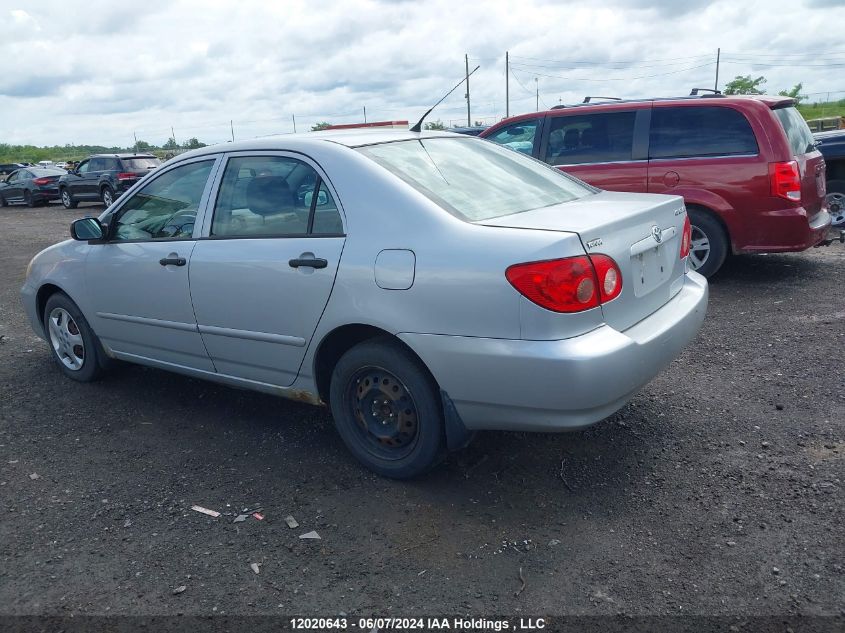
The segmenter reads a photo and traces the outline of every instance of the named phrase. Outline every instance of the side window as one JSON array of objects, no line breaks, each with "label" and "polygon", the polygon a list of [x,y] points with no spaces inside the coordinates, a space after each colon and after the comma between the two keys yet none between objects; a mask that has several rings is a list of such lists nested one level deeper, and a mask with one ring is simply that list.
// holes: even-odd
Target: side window
[{"label": "side window", "polygon": [[553,165],[628,161],[632,160],[633,135],[636,111],[560,116],[552,118],[546,152],[545,161]]},{"label": "side window", "polygon": [[229,159],[220,187],[212,220],[211,235],[221,237],[263,237],[308,235],[310,224],[314,233],[342,232],[342,227],[336,231],[340,216],[328,190],[323,187],[316,171],[304,162],[290,157],[263,156],[259,157],[239,157]]},{"label": "side window", "polygon": [[117,158],[103,158],[103,164],[102,170],[116,171],[120,170],[120,164]]},{"label": "side window", "polygon": [[486,139],[509,148],[531,156],[533,150],[534,140],[539,122],[539,119],[531,119],[512,124],[501,129]]},{"label": "side window", "polygon": [[13,171],[7,178],[7,182],[11,183],[12,182],[17,182],[19,179],[21,171]]},{"label": "side window", "polygon": [[733,108],[713,106],[697,106],[693,107],[654,107],[652,111],[649,150],[650,159],[757,154],[758,148],[753,130],[743,114]]},{"label": "side window", "polygon": [[192,235],[197,212],[214,160],[208,160],[179,166],[164,173],[135,193],[120,209],[116,218],[112,221],[111,234],[115,241],[134,240],[189,239]]},{"label": "side window", "polygon": [[90,160],[86,160],[79,164],[77,168],[77,172],[81,174],[87,173],[90,169],[90,164],[91,166]]}]

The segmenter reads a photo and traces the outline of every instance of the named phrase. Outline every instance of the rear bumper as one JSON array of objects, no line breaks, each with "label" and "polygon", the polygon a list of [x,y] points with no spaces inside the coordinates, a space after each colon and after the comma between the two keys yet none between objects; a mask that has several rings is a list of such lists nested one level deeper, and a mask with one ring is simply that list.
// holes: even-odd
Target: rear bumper
[{"label": "rear bumper", "polygon": [[465,426],[471,430],[563,431],[583,428],[601,420],[621,408],[635,392],[669,364],[695,336],[703,321],[708,300],[707,280],[690,271],[680,292],[659,310],[626,331],[620,332],[606,325],[579,336],[562,340],[541,341],[481,338],[404,333],[398,336],[419,354],[443,389],[450,396]]},{"label": "rear bumper", "polygon": [[38,189],[32,191],[32,196],[35,201],[47,201],[58,200],[60,197],[58,187],[50,188]]},{"label": "rear bumper", "polygon": [[821,242],[826,236],[832,220],[825,207],[809,219],[806,210],[802,207],[785,209],[767,213],[756,220],[758,230],[752,232],[756,238],[754,244],[736,245],[734,251],[738,253],[769,252],[796,252],[805,250]]}]

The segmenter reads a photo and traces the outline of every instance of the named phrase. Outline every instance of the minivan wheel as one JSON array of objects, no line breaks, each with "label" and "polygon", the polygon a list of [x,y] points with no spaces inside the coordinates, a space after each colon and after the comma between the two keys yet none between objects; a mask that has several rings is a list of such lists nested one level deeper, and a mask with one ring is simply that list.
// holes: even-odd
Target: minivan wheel
[{"label": "minivan wheel", "polygon": [[100,343],[75,303],[66,295],[61,292],[51,295],[46,304],[43,317],[43,322],[52,355],[61,371],[68,377],[81,382],[89,382],[98,379],[102,371],[98,358]]},{"label": "minivan wheel", "polygon": [[403,346],[388,339],[377,339],[360,343],[345,353],[338,362],[332,374],[330,390],[330,404],[336,427],[343,441],[359,462],[379,475],[399,479],[411,478],[429,470],[445,458],[446,448],[443,414],[437,388],[429,374],[416,358]]},{"label": "minivan wheel", "polygon": [[691,242],[688,262],[691,268],[706,277],[710,277],[717,272],[724,262],[728,252],[728,241],[727,236],[719,221],[707,212],[694,209],[688,209],[691,226]]},{"label": "minivan wheel", "polygon": [[69,191],[65,187],[61,191],[61,200],[64,207],[68,209],[74,209],[78,206],[78,202],[73,199]]},{"label": "minivan wheel", "polygon": [[845,225],[845,181],[841,180],[835,180],[827,182],[827,189],[826,202],[832,221],[832,226],[840,226]]},{"label": "minivan wheel", "polygon": [[101,196],[103,203],[107,208],[111,206],[114,201],[114,193],[110,187],[108,185],[102,189]]}]

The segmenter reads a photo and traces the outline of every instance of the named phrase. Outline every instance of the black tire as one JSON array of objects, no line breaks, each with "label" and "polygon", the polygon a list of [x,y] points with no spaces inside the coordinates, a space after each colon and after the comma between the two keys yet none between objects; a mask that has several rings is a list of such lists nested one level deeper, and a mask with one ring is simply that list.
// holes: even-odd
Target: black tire
[{"label": "black tire", "polygon": [[24,201],[27,207],[28,207],[32,208],[36,206],[36,204],[31,193],[27,190],[25,191],[24,192]]},{"label": "black tire", "polygon": [[111,187],[107,185],[102,188],[101,193],[101,199],[106,208],[107,208],[113,204],[115,197],[114,192]]},{"label": "black tire", "polygon": [[7,207],[8,205],[8,203],[2,195],[0,195],[0,207]]},{"label": "black tire", "polygon": [[[390,478],[405,479],[423,474],[441,462],[447,453],[442,407],[436,383],[416,357],[399,343],[386,338],[367,340],[355,346],[341,357],[331,374],[330,405],[337,430],[346,445],[358,461],[377,474]],[[379,438],[372,429],[384,434]]]},{"label": "black tire", "polygon": [[[710,212],[695,208],[689,208],[688,212],[692,229],[692,243],[688,263],[692,269],[706,277],[711,277],[720,269],[728,254],[729,248],[728,236],[721,224]],[[701,244],[700,248],[696,249],[695,243]],[[703,238],[707,242],[699,242]]]},{"label": "black tire", "polygon": [[[80,382],[90,382],[98,379],[102,373],[102,365],[100,357],[104,355],[99,340],[74,302],[65,293],[57,292],[48,299],[42,317],[44,329],[51,355],[60,369],[67,377]],[[74,350],[71,357],[71,345],[66,335],[63,340],[60,334],[54,334],[51,330],[54,325],[61,329],[65,326],[65,335],[77,333],[82,337],[82,354],[80,366],[74,370],[67,364],[79,359],[79,349]],[[51,316],[58,319],[58,323],[51,324]],[[72,321],[65,320],[65,315],[69,315]],[[62,346],[62,342],[68,343]]]},{"label": "black tire", "polygon": [[840,227],[845,226],[845,180],[831,180],[826,183],[826,187],[827,191],[826,198],[833,225]]},{"label": "black tire", "polygon": [[65,186],[60,192],[61,199],[63,206],[67,209],[74,209],[78,207],[78,203],[73,197],[68,189]]}]

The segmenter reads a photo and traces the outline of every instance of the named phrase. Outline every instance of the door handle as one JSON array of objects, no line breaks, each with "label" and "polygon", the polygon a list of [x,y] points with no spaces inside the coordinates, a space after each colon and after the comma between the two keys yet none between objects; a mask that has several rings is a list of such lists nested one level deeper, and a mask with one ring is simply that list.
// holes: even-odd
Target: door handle
[{"label": "door handle", "polygon": [[326,259],[318,258],[298,258],[289,260],[289,265],[294,268],[303,267],[311,267],[317,269],[327,268],[328,263]]},{"label": "door handle", "polygon": [[171,265],[180,266],[185,266],[187,262],[185,258],[181,257],[167,257],[159,260],[160,265],[165,266]]}]

